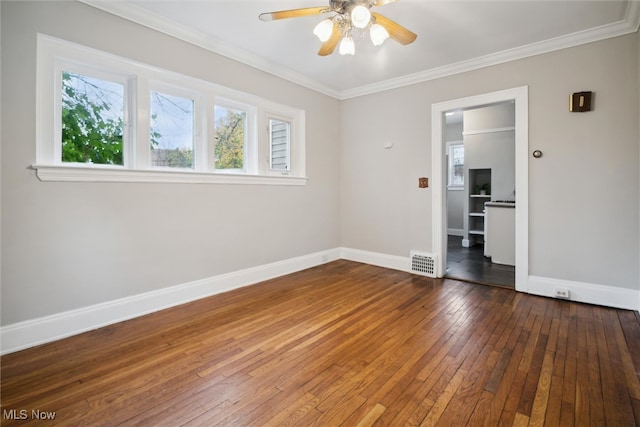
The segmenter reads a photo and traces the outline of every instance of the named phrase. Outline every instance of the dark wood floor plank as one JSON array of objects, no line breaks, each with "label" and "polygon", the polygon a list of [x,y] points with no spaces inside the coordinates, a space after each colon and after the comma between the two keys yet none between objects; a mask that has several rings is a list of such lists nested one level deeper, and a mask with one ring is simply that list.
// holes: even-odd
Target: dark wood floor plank
[{"label": "dark wood floor plank", "polygon": [[[530,366],[534,362],[538,364],[539,360],[533,358],[539,355],[536,351],[540,337],[539,332],[542,325],[542,319],[531,310],[523,325],[520,341],[526,342],[525,343],[517,368],[513,374],[513,380],[500,417],[500,423],[503,425],[509,425],[513,423],[518,413],[522,415],[528,416],[528,413],[518,412],[522,405],[526,405],[531,397],[529,389],[525,389]],[[525,408],[520,411],[528,412]]]},{"label": "dark wood floor plank", "polygon": [[640,364],[638,356],[631,349],[637,350],[640,346],[634,341],[639,334],[632,329],[637,327],[637,322],[629,322],[630,316],[622,313],[618,315],[621,323],[615,322],[612,325],[614,334],[620,353],[620,357],[624,367],[624,372],[631,397],[636,400],[640,400],[640,380],[637,374]]},{"label": "dark wood floor plank", "polygon": [[615,310],[608,310],[598,314],[596,323],[600,369],[602,374],[603,382],[602,380],[604,403],[604,410],[606,415],[606,419],[616,424],[620,425],[632,415],[633,413],[636,419],[636,425],[640,425],[640,420],[635,413],[634,401],[628,389],[625,375],[623,371],[612,368],[611,361],[621,359],[620,349],[616,340],[613,326],[617,321],[618,317]]},{"label": "dark wood floor plank", "polygon": [[637,313],[538,297],[454,280],[439,280],[342,260],[141,317],[0,358],[3,426],[39,425],[39,421],[11,419],[21,409],[56,412],[56,419],[48,425],[212,426],[217,425],[385,426],[408,425],[638,425],[640,420],[640,317]]},{"label": "dark wood floor plank", "polygon": [[[577,366],[577,340],[578,331],[577,327],[578,321],[572,313],[573,306],[568,306],[563,315],[567,320],[567,340],[565,357],[564,361],[563,378],[563,385],[562,402],[560,418],[560,425],[574,425],[576,406],[576,388]],[[557,362],[562,364],[562,359]]]}]

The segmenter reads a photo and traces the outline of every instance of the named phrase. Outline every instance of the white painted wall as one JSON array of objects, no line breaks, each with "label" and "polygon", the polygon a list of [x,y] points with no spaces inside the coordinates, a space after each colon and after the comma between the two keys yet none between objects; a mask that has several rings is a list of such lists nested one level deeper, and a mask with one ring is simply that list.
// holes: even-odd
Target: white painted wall
[{"label": "white painted wall", "polygon": [[[339,101],[77,2],[2,2],[2,204],[2,326],[92,305],[337,247],[340,243],[338,234],[339,128],[326,125],[339,123]],[[155,66],[192,76],[306,110],[306,140],[308,185],[304,186],[70,183],[40,182],[29,168],[35,161],[35,105],[36,35],[37,31]]]},{"label": "white painted wall", "polygon": [[[463,228],[464,203],[465,199],[464,191],[460,188],[455,190],[447,190],[447,225],[448,229],[458,231],[462,234]],[[446,123],[443,132],[445,142],[459,142],[463,141],[463,121],[458,121],[454,123]]]},{"label": "white painted wall", "polygon": [[[529,244],[530,248],[529,275],[631,289],[639,289],[639,248],[638,39],[636,34],[625,36],[524,59],[372,95],[347,100],[342,103],[341,153],[343,159],[341,189],[341,238],[343,246],[407,257],[410,250],[430,251],[432,247],[430,190],[416,190],[417,176],[431,173],[431,129],[430,106],[435,103],[527,85],[529,89],[529,148],[544,151],[543,159],[529,159]],[[588,113],[568,113],[568,94],[582,90],[595,91],[595,110]],[[393,138],[399,141],[394,152],[383,153],[381,146],[383,138]]]}]

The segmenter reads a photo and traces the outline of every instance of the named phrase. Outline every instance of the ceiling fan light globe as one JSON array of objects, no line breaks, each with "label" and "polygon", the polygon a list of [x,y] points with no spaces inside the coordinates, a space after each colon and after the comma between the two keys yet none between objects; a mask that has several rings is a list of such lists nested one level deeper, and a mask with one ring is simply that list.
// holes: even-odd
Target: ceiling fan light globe
[{"label": "ceiling fan light globe", "polygon": [[313,31],[314,35],[316,35],[321,42],[326,42],[331,36],[333,29],[333,23],[331,19],[325,19],[316,25]]},{"label": "ceiling fan light globe", "polygon": [[384,27],[379,24],[374,24],[370,29],[370,36],[372,43],[376,46],[383,44],[386,39],[389,38],[389,33]]},{"label": "ceiling fan light globe", "polygon": [[353,25],[357,28],[365,28],[369,23],[371,19],[371,14],[368,8],[362,5],[358,5],[353,8],[351,12],[351,20]]},{"label": "ceiling fan light globe", "polygon": [[353,38],[349,36],[350,37],[344,37],[341,41],[339,47],[339,54],[342,55],[354,55],[355,53],[355,46]]}]

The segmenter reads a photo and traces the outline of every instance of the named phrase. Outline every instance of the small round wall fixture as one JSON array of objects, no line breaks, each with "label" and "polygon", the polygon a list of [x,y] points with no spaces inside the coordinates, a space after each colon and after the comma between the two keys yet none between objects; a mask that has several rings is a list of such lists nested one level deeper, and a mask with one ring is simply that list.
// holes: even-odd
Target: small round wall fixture
[{"label": "small round wall fixture", "polygon": [[532,154],[534,158],[541,158],[543,154],[542,151],[538,150],[534,150]]}]

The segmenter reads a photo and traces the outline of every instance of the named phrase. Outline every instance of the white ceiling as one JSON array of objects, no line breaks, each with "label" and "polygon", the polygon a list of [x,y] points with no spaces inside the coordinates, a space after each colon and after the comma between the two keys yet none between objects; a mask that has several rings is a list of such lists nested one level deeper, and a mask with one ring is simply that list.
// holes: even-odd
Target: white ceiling
[{"label": "white ceiling", "polygon": [[321,44],[312,33],[314,26],[325,17],[314,16],[267,22],[260,21],[257,16],[263,12],[326,5],[328,0],[251,1],[189,0],[140,0],[110,1],[80,0],[85,3],[170,34],[216,52],[338,98],[342,99],[426,80],[637,31],[640,18],[640,0],[623,1],[619,0],[593,1],[589,0],[549,1],[510,0],[506,1],[416,0],[402,0],[379,7],[375,10],[418,34],[417,40],[406,47],[390,39],[381,46],[375,48],[367,37],[356,37],[356,56],[341,56],[336,52],[327,58],[316,55]]}]

